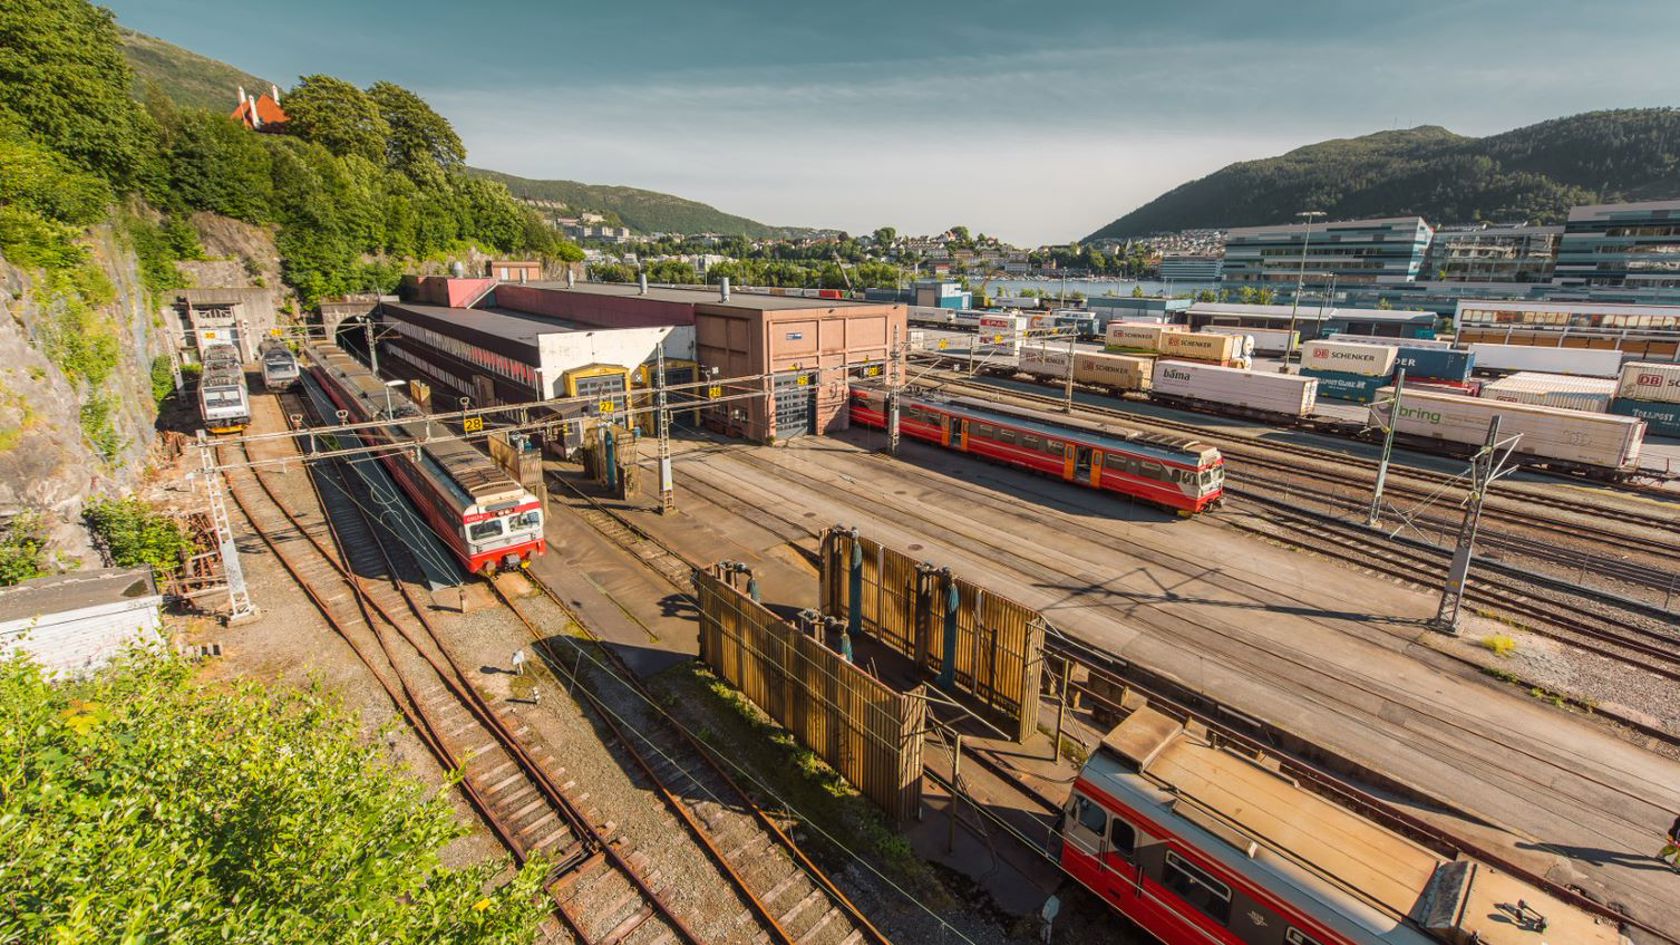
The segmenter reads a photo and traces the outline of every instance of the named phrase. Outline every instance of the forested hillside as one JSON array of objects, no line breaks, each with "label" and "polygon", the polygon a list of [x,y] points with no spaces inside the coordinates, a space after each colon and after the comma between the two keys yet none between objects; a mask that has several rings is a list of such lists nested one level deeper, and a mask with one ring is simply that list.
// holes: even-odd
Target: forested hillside
[{"label": "forested hillside", "polygon": [[1302,208],[1325,210],[1332,219],[1419,214],[1434,223],[1529,220],[1535,222],[1559,222],[1572,204],[1680,197],[1680,109],[1658,108],[1593,112],[1549,121],[1482,138],[1464,137],[1434,125],[1322,142],[1274,158],[1236,163],[1166,193],[1091,234],[1087,239],[1131,237],[1192,228],[1221,228],[1289,221]]},{"label": "forested hillside", "polygon": [[709,205],[668,194],[624,186],[595,185],[565,180],[536,180],[472,167],[469,173],[504,184],[518,198],[562,203],[573,210],[592,210],[615,215],[629,228],[641,234],[664,233],[739,235],[754,238],[788,237],[814,232],[805,228],[772,226],[721,211]]}]

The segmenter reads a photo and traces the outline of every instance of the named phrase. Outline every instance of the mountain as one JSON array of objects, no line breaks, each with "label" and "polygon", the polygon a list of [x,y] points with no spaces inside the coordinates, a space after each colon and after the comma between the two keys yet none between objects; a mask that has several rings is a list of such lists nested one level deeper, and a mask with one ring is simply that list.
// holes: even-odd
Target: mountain
[{"label": "mountain", "polygon": [[1433,125],[1316,143],[1273,158],[1235,163],[1198,180],[1181,185],[1108,224],[1085,239],[1124,238],[1188,229],[1263,225],[1293,220],[1300,209],[1325,210],[1331,220],[1418,214],[1435,224],[1499,221],[1559,222],[1573,204],[1680,198],[1680,108],[1604,110],[1556,119],[1481,138],[1463,136]]},{"label": "mountain", "polygon": [[155,83],[179,106],[231,113],[237,105],[237,89],[241,86],[253,94],[270,89],[270,82],[229,65],[145,34],[119,27],[125,55],[136,74],[136,96],[143,97],[146,83]]},{"label": "mountain", "polygon": [[478,168],[469,168],[471,173],[504,183],[515,196],[522,199],[564,204],[573,211],[590,210],[616,215],[627,227],[639,233],[674,232],[686,234],[712,233],[760,238],[793,237],[819,232],[808,228],[771,226],[746,218],[726,213],[706,204],[663,193],[624,186],[596,185],[564,180],[535,180]]}]

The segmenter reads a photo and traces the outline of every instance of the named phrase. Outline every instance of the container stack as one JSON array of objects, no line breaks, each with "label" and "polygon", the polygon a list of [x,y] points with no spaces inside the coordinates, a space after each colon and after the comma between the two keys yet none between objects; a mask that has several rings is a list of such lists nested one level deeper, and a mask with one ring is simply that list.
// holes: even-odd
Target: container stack
[{"label": "container stack", "polygon": [[1669,437],[1680,437],[1680,363],[1632,362],[1625,365],[1618,386],[1616,398],[1610,408],[1612,413],[1645,419],[1649,434]]},{"label": "container stack", "polygon": [[1107,326],[1104,337],[1106,350],[1113,352],[1144,354],[1160,354],[1162,337],[1168,333],[1183,332],[1183,328],[1162,324],[1111,321]]},{"label": "container stack", "polygon": [[1318,394],[1323,397],[1362,403],[1370,403],[1378,390],[1388,384],[1398,359],[1399,349],[1383,345],[1328,341],[1311,341],[1301,347],[1301,375],[1318,379]]},{"label": "container stack", "polygon": [[1551,407],[1597,413],[1608,413],[1619,386],[1618,380],[1533,372],[1519,372],[1483,386],[1480,396],[1486,400]]}]

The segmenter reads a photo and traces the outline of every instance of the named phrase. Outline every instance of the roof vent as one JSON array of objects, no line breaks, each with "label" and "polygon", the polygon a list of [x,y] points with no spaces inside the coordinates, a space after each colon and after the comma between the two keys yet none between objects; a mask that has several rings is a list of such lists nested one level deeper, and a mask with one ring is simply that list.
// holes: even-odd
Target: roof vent
[{"label": "roof vent", "polygon": [[565,277],[566,287],[569,289],[574,287],[574,271],[568,266]]},{"label": "roof vent", "polygon": [[730,281],[728,276],[723,276],[720,282],[720,300],[723,302],[728,302],[730,298]]},{"label": "roof vent", "polygon": [[639,274],[638,284],[639,288],[638,295],[646,295],[648,291],[648,282],[646,272],[644,271]]},{"label": "roof vent", "polygon": [[463,278],[465,274],[465,268],[462,262],[455,260],[450,265],[450,273],[455,278]]}]

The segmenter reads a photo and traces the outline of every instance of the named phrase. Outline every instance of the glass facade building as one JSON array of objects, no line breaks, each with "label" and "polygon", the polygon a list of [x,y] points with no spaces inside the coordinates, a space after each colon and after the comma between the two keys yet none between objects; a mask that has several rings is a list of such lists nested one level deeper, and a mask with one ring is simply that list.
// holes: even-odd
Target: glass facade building
[{"label": "glass facade building", "polygon": [[1571,210],[1561,238],[1553,280],[1559,286],[1646,288],[1680,288],[1680,200],[1575,207]]},{"label": "glass facade building", "polygon": [[1305,285],[1322,286],[1334,280],[1337,285],[1410,282],[1419,278],[1433,231],[1420,216],[1391,218],[1250,227],[1228,231],[1221,280],[1228,284],[1293,288],[1302,270],[1302,254],[1305,247]]}]

